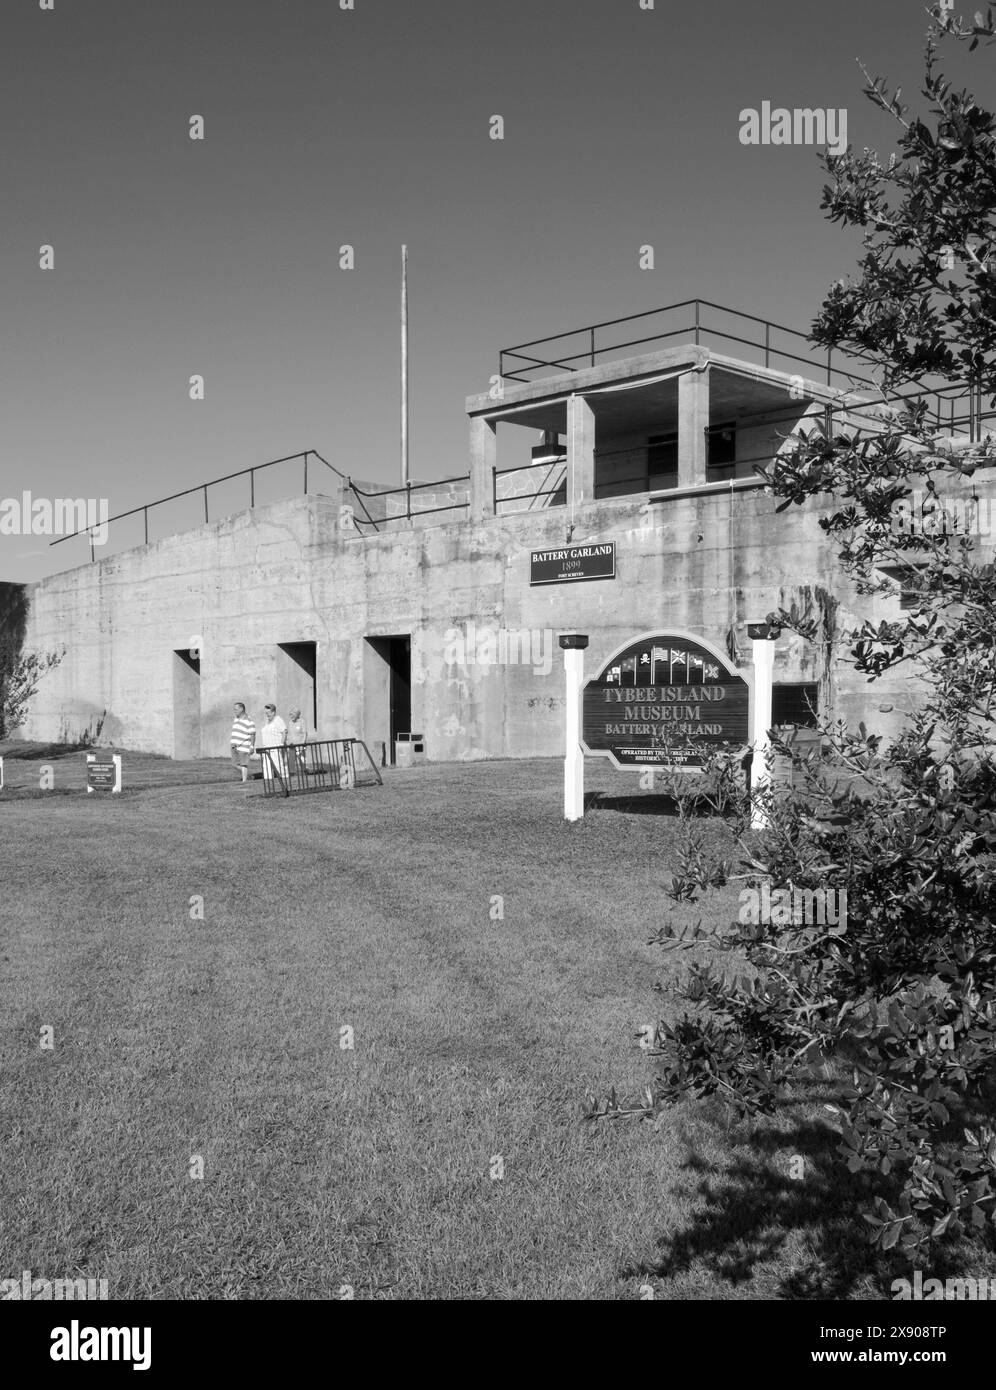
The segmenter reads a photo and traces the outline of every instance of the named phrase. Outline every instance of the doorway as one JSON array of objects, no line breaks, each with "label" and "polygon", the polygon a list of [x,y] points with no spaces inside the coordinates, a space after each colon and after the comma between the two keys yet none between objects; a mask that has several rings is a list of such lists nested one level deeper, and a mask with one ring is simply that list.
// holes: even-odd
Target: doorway
[{"label": "doorway", "polygon": [[286,723],[291,709],[299,708],[310,732],[317,731],[318,723],[316,671],[317,667],[317,644],[313,642],[278,643],[277,656],[277,678],[275,696],[279,713]]},{"label": "doorway", "polygon": [[173,758],[178,759],[192,759],[201,757],[201,713],[200,658],[193,656],[190,650],[181,649],[173,651],[173,700],[174,744]]},{"label": "doorway", "polygon": [[395,742],[399,734],[411,732],[411,635],[367,637],[364,670],[364,727],[367,741],[386,741],[387,762],[395,764]]}]

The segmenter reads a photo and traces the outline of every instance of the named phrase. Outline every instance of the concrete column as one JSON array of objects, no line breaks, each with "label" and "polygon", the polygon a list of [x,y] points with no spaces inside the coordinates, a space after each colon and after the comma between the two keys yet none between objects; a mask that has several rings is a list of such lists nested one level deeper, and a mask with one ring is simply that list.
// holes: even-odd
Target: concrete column
[{"label": "concrete column", "polygon": [[754,677],[753,706],[750,733],[753,756],[751,764],[751,825],[753,829],[766,829],[770,822],[764,808],[758,804],[756,797],[760,794],[766,795],[770,789],[770,771],[768,761],[770,753],[769,731],[772,717],[772,691],[775,645],[773,637],[752,638],[753,673]]},{"label": "concrete column", "polygon": [[595,490],[595,468],[594,459],[595,437],[595,422],[593,409],[583,396],[571,396],[567,402],[567,494],[568,504],[571,509],[594,500]]},{"label": "concrete column", "polygon": [[497,463],[497,422],[476,415],[470,419],[470,453],[469,514],[471,522],[477,522],[495,514],[494,497],[494,469]]},{"label": "concrete column", "polygon": [[344,479],[318,465],[321,470],[320,478],[321,496],[328,499],[319,503],[316,509],[317,517],[323,519],[330,514],[334,518],[335,527],[341,532],[355,536],[357,531],[343,511],[344,506],[355,504],[355,497],[350,491],[347,495]]},{"label": "concrete column", "polygon": [[702,485],[707,479],[707,447],[706,430],[709,424],[709,369],[707,365],[703,370],[691,370],[678,378],[678,487]]},{"label": "concrete column", "polygon": [[583,687],[584,683],[584,651],[589,641],[587,634],[569,633],[560,635],[559,643],[564,652],[565,684],[565,752],[564,775],[564,818],[570,822],[581,820],[584,814],[584,756],[581,748]]}]

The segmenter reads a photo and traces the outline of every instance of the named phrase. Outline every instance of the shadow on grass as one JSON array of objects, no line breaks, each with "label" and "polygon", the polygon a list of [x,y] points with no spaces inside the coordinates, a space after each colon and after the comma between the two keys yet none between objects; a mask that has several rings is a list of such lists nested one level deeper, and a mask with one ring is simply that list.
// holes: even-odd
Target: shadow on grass
[{"label": "shadow on grass", "polygon": [[[774,1274],[775,1289],[760,1296],[797,1300],[892,1299],[892,1280],[913,1278],[909,1258],[897,1252],[879,1252],[871,1246],[861,1212],[876,1194],[891,1198],[884,1181],[865,1174],[850,1174],[837,1152],[837,1136],[825,1125],[813,1120],[794,1120],[787,1125],[727,1126],[722,1105],[706,1101],[690,1125],[683,1121],[680,1135],[688,1146],[681,1195],[699,1206],[685,1226],[657,1237],[658,1259],[619,1269],[623,1278],[654,1276],[671,1281],[693,1273],[698,1281],[711,1274],[717,1280],[717,1291],[757,1279],[769,1289]],[[930,1253],[930,1276],[940,1278],[959,1275],[986,1257],[963,1241]],[[703,1147],[714,1150],[718,1142],[733,1157],[716,1163],[703,1155]]]},{"label": "shadow on grass", "polygon": [[52,761],[64,756],[82,752],[103,752],[112,750],[98,750],[86,741],[71,743],[49,743],[8,740],[0,743],[0,755],[11,761]]},{"label": "shadow on grass", "polygon": [[[678,799],[666,793],[647,793],[628,796],[611,796],[601,792],[592,792],[585,795],[585,811],[601,810],[631,814],[666,816],[674,817],[678,815]],[[707,793],[683,796],[684,811],[686,815],[715,818],[718,814],[715,802]]]}]

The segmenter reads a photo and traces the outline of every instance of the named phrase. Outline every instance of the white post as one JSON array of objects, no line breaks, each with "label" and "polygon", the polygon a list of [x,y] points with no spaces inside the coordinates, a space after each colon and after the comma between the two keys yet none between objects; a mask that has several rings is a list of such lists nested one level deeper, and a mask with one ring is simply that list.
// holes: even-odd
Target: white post
[{"label": "white post", "polygon": [[[751,768],[751,789],[752,799],[751,828],[756,829],[767,829],[770,823],[766,810],[755,801],[756,793],[767,793],[770,786],[770,773],[768,763],[770,748],[769,732],[772,715],[772,689],[775,645],[773,636],[768,636],[766,627],[764,637],[757,637],[751,631],[754,680],[753,714],[751,722],[750,737],[753,753]],[[756,628],[765,625],[751,625]]]},{"label": "white post", "polygon": [[584,814],[584,759],[581,747],[581,719],[584,678],[584,650],[588,645],[588,636],[581,634],[560,634],[559,643],[564,652],[565,684],[565,752],[564,775],[564,818],[570,822],[581,820]]}]

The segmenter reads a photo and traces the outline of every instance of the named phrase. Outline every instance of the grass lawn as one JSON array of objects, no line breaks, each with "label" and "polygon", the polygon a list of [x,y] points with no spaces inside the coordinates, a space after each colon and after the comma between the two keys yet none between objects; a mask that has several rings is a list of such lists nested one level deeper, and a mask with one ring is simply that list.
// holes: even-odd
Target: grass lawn
[{"label": "grass lawn", "polygon": [[[85,796],[81,752],[54,758],[55,791],[37,791],[39,760],[10,757],[0,797],[2,896],[0,1079],[0,1277],[107,1278],[111,1298],[336,1298],[347,1284],[359,1298],[638,1298],[647,1284],[658,1298],[880,1297],[849,1195],[833,1175],[832,1139],[817,1095],[765,1126],[731,1131],[720,1107],[689,1102],[658,1125],[581,1121],[586,1093],[637,1092],[653,1077],[636,1032],[673,1009],[664,972],[675,967],[646,941],[667,908],[661,893],[675,842],[671,818],[600,808],[571,828],[561,820],[560,763],[547,759],[384,770],[384,787],[267,801],[218,761],[186,765],[126,754],[123,796]],[[589,785],[627,794],[637,781],[590,764]],[[792,1155],[805,1157],[805,1180],[789,1177]],[[735,889],[715,910],[735,916]],[[42,1027],[54,1029],[54,1049],[40,1047]],[[203,1181],[191,1176],[192,1156],[203,1159]]]}]

